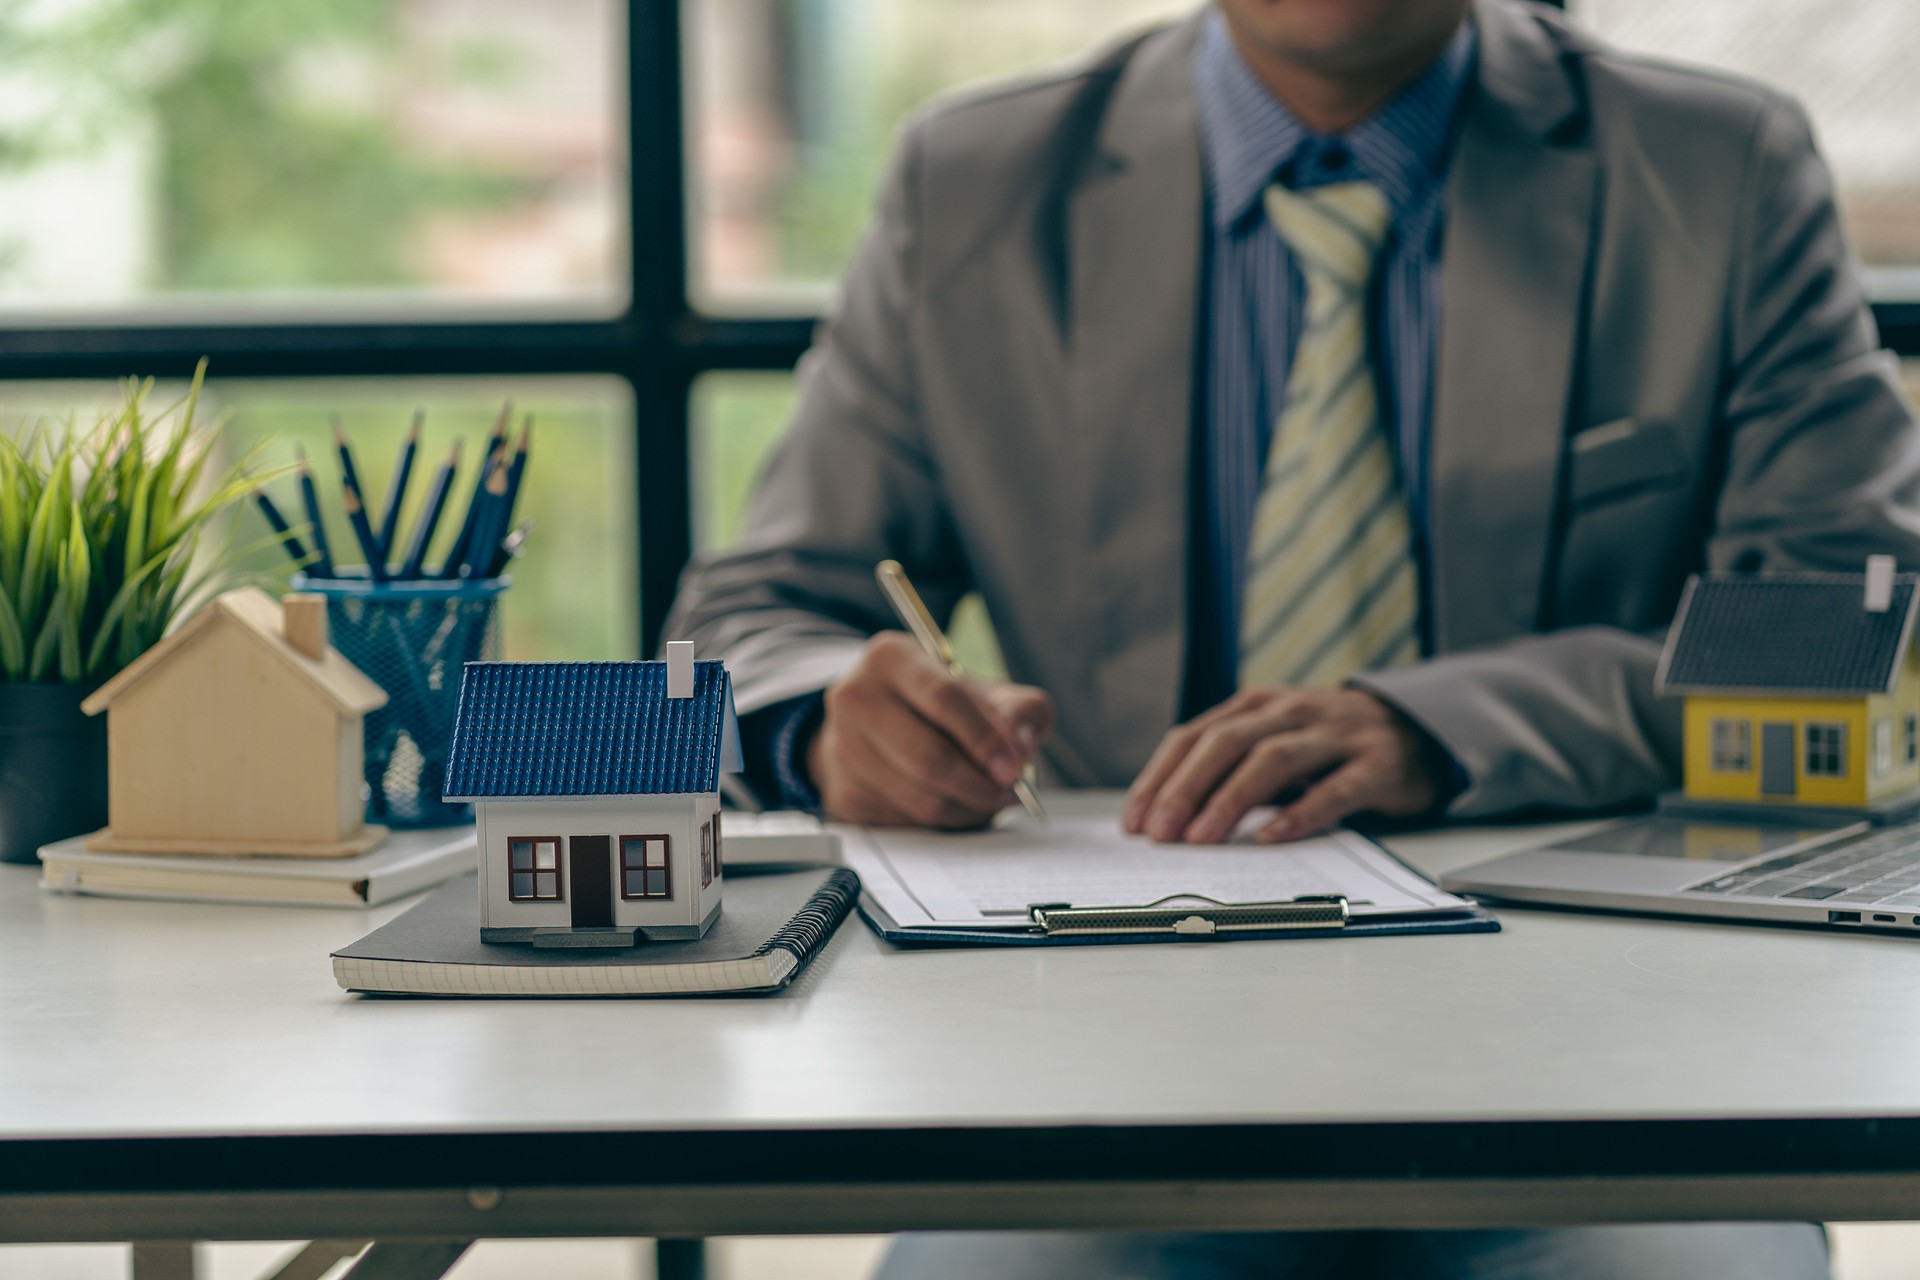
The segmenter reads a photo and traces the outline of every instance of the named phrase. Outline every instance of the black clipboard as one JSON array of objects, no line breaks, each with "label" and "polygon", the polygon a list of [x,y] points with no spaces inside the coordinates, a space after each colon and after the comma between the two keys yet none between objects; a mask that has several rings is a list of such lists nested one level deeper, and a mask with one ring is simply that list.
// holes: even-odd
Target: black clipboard
[{"label": "black clipboard", "polygon": [[1322,896],[1262,903],[1224,903],[1198,895],[1176,895],[1150,904],[1078,907],[1068,904],[1032,904],[1025,922],[999,929],[903,927],[869,894],[864,892],[857,903],[861,916],[883,939],[900,946],[1057,946],[1153,943],[1209,943],[1222,941],[1498,932],[1502,926],[1490,912],[1476,904],[1455,911],[1353,916],[1344,897]]}]

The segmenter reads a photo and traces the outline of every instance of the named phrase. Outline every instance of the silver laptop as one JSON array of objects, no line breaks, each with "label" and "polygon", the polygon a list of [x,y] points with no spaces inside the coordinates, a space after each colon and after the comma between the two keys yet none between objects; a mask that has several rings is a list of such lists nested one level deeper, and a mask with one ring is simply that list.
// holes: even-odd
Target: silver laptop
[{"label": "silver laptop", "polygon": [[1711,822],[1656,816],[1631,820],[1550,845],[1510,854],[1441,877],[1442,887],[1452,892],[1524,902],[1580,907],[1920,933],[1920,821],[1881,827],[1860,823],[1838,828]]}]

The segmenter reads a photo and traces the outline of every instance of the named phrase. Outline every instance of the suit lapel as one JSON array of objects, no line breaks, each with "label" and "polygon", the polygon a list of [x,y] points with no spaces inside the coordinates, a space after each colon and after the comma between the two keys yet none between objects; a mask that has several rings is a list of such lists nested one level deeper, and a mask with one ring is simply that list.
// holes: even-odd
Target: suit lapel
[{"label": "suit lapel", "polygon": [[1436,649],[1455,650],[1533,631],[1541,620],[1566,419],[1571,403],[1598,184],[1594,153],[1583,143],[1554,141],[1577,132],[1579,105],[1553,43],[1537,23],[1496,2],[1478,5],[1480,44],[1478,80],[1468,99],[1449,179],[1442,271],[1431,467],[1433,535],[1431,593]]},{"label": "suit lapel", "polygon": [[1088,612],[1079,630],[1100,657],[1086,673],[1110,741],[1093,740],[1107,760],[1085,762],[1096,776],[1126,776],[1142,764],[1178,711],[1184,665],[1195,322],[1201,259],[1202,179],[1190,66],[1194,24],[1188,23],[1150,40],[1128,64],[1116,85],[1094,155],[1069,197],[1065,329],[1074,446],[1085,468],[1070,486],[1084,495]]}]

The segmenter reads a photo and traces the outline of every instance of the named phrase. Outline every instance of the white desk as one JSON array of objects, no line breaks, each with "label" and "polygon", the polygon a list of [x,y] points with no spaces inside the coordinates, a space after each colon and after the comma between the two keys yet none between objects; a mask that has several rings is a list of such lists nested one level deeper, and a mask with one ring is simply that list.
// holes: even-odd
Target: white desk
[{"label": "white desk", "polygon": [[[351,998],[334,987],[326,953],[395,914],[157,904],[41,896],[29,868],[0,867],[0,1240],[686,1234],[869,1231],[928,1226],[1166,1226],[1479,1225],[1591,1220],[1920,1217],[1920,943],[1898,939],[1505,909],[1501,935],[970,951],[892,951],[854,919],[792,989],[774,998],[655,1001],[433,1001]],[[1393,842],[1429,873],[1541,838],[1539,829],[1456,830]]]}]

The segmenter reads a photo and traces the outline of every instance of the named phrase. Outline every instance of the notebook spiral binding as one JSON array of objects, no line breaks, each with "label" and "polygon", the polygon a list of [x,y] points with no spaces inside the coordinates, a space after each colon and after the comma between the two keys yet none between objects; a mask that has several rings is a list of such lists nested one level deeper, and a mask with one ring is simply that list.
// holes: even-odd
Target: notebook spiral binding
[{"label": "notebook spiral binding", "polygon": [[755,956],[765,955],[774,948],[785,949],[803,963],[817,950],[845,918],[857,900],[861,890],[859,877],[850,869],[838,868],[833,871],[791,920],[754,951]]}]

